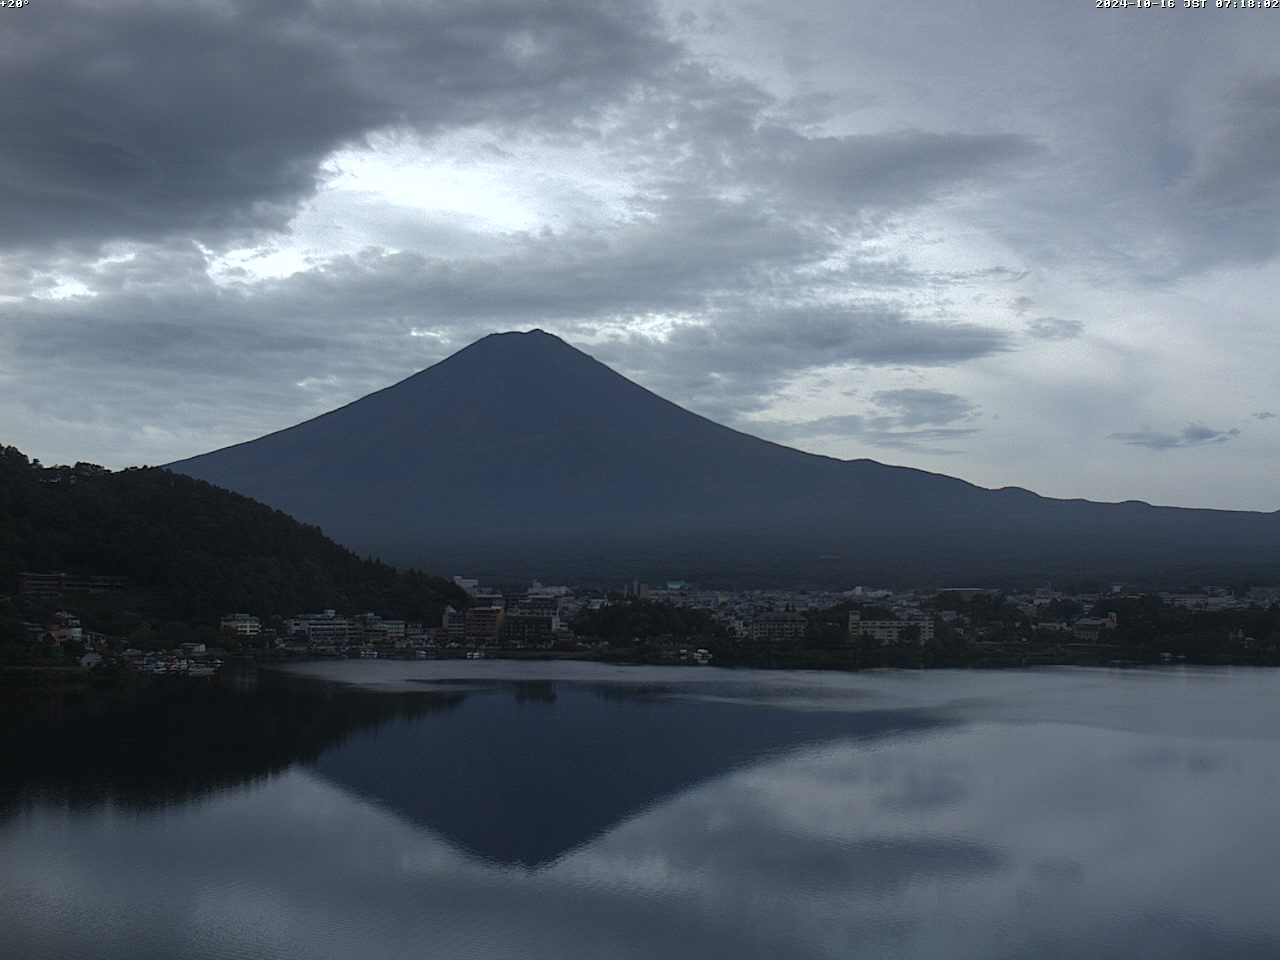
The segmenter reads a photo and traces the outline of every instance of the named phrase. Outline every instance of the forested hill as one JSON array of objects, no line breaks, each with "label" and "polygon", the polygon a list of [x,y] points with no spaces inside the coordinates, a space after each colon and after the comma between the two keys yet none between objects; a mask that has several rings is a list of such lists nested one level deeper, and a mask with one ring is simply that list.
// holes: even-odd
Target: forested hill
[{"label": "forested hill", "polygon": [[414,571],[402,571],[375,560],[365,560],[328,539],[319,529],[241,495],[159,468],[133,468],[115,473],[90,463],[44,468],[12,447],[0,447],[0,596],[17,594],[20,572],[61,572],[72,575],[124,578],[125,590],[77,598],[77,607],[91,607],[108,620],[124,611],[148,620],[208,624],[231,612],[249,612],[263,617],[332,608],[354,612],[370,611],[413,619],[436,619],[446,603],[463,604],[466,596],[451,581]]}]

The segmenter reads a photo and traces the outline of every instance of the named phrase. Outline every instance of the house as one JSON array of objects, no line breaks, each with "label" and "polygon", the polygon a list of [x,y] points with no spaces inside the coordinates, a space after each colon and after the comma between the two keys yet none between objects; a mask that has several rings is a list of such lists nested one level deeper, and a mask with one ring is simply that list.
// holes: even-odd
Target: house
[{"label": "house", "polygon": [[1085,617],[1077,619],[1073,624],[1072,631],[1074,637],[1083,642],[1097,642],[1107,639],[1106,635],[1114,631],[1117,627],[1117,615],[1113,612],[1104,618],[1092,617]]}]

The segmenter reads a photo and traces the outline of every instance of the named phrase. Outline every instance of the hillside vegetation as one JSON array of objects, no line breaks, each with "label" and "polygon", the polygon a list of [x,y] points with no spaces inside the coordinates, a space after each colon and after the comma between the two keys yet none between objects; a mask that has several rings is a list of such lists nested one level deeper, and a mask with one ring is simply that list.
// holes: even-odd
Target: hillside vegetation
[{"label": "hillside vegetation", "polygon": [[116,473],[90,463],[45,468],[12,447],[0,447],[0,595],[6,595],[8,633],[20,614],[38,615],[39,610],[20,610],[17,598],[20,572],[62,572],[72,575],[120,577],[127,586],[122,590],[57,599],[86,619],[86,627],[112,633],[136,629],[141,622],[216,626],[219,617],[234,611],[268,617],[329,608],[428,620],[437,618],[446,603],[465,604],[465,594],[450,581],[415,571],[403,571],[374,559],[363,559],[328,539],[319,528],[299,523],[285,513],[203,481],[155,468],[131,468]]}]

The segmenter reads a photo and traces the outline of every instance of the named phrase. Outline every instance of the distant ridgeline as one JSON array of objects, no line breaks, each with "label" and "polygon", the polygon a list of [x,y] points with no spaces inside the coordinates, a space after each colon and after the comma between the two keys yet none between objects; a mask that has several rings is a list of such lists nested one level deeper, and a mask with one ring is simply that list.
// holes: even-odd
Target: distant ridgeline
[{"label": "distant ridgeline", "polygon": [[112,622],[121,619],[213,624],[230,611],[250,611],[263,617],[331,607],[380,612],[418,619],[437,619],[446,604],[464,605],[466,595],[451,582],[415,571],[402,571],[375,560],[364,560],[325,537],[318,528],[301,524],[282,512],[199,480],[148,467],[112,472],[92,464],[43,468],[12,447],[0,447],[0,597],[23,596],[28,603],[72,602],[80,614],[100,621],[94,628],[112,632]]}]

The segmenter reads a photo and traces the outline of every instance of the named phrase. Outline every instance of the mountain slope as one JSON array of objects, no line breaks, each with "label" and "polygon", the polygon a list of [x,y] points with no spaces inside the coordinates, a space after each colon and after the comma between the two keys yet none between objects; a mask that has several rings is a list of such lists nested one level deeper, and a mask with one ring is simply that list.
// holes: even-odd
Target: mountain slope
[{"label": "mountain slope", "polygon": [[894,580],[1132,575],[1160,570],[1261,576],[1276,568],[1278,515],[1051,500],[1017,489],[988,490],[945,476],[863,460],[841,461],[798,451],[726,428],[665,401],[547,333],[494,334],[404,381],[315,419],[253,441],[173,464],[170,468],[247,494],[320,526],[352,547],[400,560],[465,567],[492,575],[588,576],[673,575],[722,582]]}]

